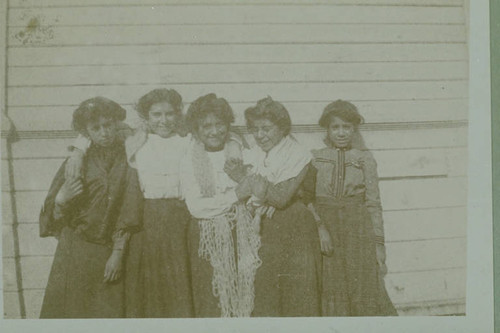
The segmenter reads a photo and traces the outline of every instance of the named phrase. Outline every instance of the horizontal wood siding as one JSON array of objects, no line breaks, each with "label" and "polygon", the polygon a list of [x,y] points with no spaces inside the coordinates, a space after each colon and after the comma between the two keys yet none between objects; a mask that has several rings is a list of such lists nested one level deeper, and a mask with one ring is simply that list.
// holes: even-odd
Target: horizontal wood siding
[{"label": "horizontal wood siding", "polygon": [[[294,136],[311,149],[322,147],[324,134],[316,123],[326,103],[341,98],[354,102],[367,121],[360,129],[364,140],[377,159],[385,223],[388,273],[385,284],[401,315],[445,315],[465,312],[468,82],[468,63],[466,13],[462,0],[257,0],[253,1],[209,0],[10,0],[8,11],[7,112],[17,129],[20,140],[6,144],[7,133],[2,131],[2,211],[4,306],[6,318],[37,318],[57,241],[38,237],[38,213],[52,178],[66,155],[66,148],[76,135],[70,131],[71,113],[82,100],[98,95],[114,99],[127,109],[129,123],[133,125],[138,121],[133,105],[141,95],[156,87],[173,87],[184,97],[186,109],[197,96],[214,92],[231,102],[236,117],[235,128],[253,142],[244,127],[243,110],[267,95],[284,103],[292,116]],[[7,146],[13,155],[5,154]]]}]

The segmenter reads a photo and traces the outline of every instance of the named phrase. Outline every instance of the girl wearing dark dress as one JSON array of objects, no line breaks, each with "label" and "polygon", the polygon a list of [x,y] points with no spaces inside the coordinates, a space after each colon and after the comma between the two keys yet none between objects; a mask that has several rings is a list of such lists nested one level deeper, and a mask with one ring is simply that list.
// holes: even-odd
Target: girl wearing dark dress
[{"label": "girl wearing dark dress", "polygon": [[[143,221],[143,230],[130,239],[129,265],[127,267],[127,317],[166,318],[193,317],[192,296],[186,234],[186,230],[190,215],[184,202],[181,197],[179,177],[180,163],[192,139],[187,136],[181,124],[183,104],[181,95],[173,89],[160,88],[152,90],[140,98],[136,106],[137,111],[143,122],[135,131],[124,131],[122,124],[121,141],[125,140],[125,147],[129,165],[137,171],[139,187],[137,187],[139,200],[130,207],[136,215],[140,214]],[[74,143],[78,148],[72,158],[72,169],[79,168],[79,160],[86,150],[87,143],[81,138]]]},{"label": "girl wearing dark dress", "polygon": [[320,217],[319,230],[323,255],[322,316],[396,316],[397,313],[387,293],[384,282],[386,272],[383,222],[376,163],[370,151],[355,148],[355,140],[359,138],[358,125],[362,123],[363,119],[353,104],[338,99],[326,107],[319,121],[320,126],[326,129],[325,149],[313,150],[313,163],[318,171],[316,185],[316,200],[314,206]]},{"label": "girl wearing dark dress", "polygon": [[320,316],[320,296],[321,258],[318,234],[314,217],[299,197],[299,191],[308,203],[314,195],[314,173],[310,164],[312,156],[308,150],[303,147],[290,135],[291,121],[288,112],[282,104],[274,101],[269,97],[259,101],[254,107],[248,108],[245,112],[246,123],[256,142],[256,146],[243,152],[243,162],[234,161],[226,163],[226,172],[241,184],[248,182],[255,188],[263,188],[254,192],[262,194],[251,198],[247,204],[253,212],[255,221],[260,223],[261,247],[259,253],[262,264],[255,277],[255,305],[252,317]]},{"label": "girl wearing dark dress", "polygon": [[125,118],[127,112],[113,101],[102,97],[97,97],[84,101],[73,113],[73,128],[92,142],[83,161],[82,178],[65,178],[65,161],[54,178],[40,215],[40,237],[56,236],[59,240],[47,286],[40,315],[41,318],[117,318],[124,317],[125,311],[124,287],[122,275],[125,253],[130,235],[140,227],[139,222],[129,211],[130,203],[137,201],[133,171],[128,167],[124,146],[116,139],[117,123]]}]

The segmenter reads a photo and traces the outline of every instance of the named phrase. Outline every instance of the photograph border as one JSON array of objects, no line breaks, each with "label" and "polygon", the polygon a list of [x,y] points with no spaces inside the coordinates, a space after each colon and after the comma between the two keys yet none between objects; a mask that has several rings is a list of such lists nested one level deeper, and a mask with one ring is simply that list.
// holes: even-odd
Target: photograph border
[{"label": "photograph border", "polygon": [[[113,331],[126,332],[151,331],[188,332],[315,332],[448,332],[493,332],[493,258],[492,225],[493,219],[492,204],[494,203],[494,212],[500,213],[500,188],[492,190],[492,181],[500,180],[500,170],[495,169],[492,176],[492,157],[494,166],[500,164],[500,127],[495,125],[499,120],[497,113],[490,112],[499,108],[500,93],[490,93],[490,73],[496,77],[492,82],[491,88],[499,92],[499,43],[492,43],[491,58],[495,60],[490,69],[490,17],[500,17],[500,5],[498,0],[490,0],[493,10],[489,12],[489,0],[464,0],[470,2],[469,58],[470,64],[469,87],[469,146],[467,251],[467,282],[466,315],[458,317],[341,318],[289,318],[183,319],[61,320],[0,319],[0,332],[53,332],[58,330],[70,332],[109,332]],[[495,265],[497,275],[495,279],[496,295],[495,304],[500,307],[500,222],[495,213]],[[0,81],[0,107],[4,108],[6,104],[6,67],[2,66],[0,73],[4,75]],[[492,21],[492,42],[500,37],[500,26]],[[6,55],[6,42],[3,37],[0,46],[0,59],[5,65]],[[0,14],[5,18],[8,0],[1,1]],[[0,32],[5,36],[5,26],[1,23]],[[3,302],[0,302],[0,308],[3,314]],[[500,313],[496,317],[500,321]]]}]

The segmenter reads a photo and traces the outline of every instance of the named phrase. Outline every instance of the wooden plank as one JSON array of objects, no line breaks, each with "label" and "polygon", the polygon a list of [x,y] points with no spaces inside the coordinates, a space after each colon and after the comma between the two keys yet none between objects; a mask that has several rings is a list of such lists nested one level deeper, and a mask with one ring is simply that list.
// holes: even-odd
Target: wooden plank
[{"label": "wooden plank", "polygon": [[34,192],[16,192],[17,207],[17,211],[18,219],[19,223],[24,223],[28,222],[33,223],[38,223],[40,210],[47,194],[47,191],[38,191]]},{"label": "wooden plank", "polygon": [[1,164],[1,188],[2,192],[6,192],[10,191],[11,186],[10,182],[9,169],[9,164],[7,160],[2,160],[0,166]]},{"label": "wooden plank", "polygon": [[9,170],[8,166],[9,164],[7,160],[2,160],[0,166],[1,164],[1,188],[2,192],[6,192],[10,191],[10,183]]},{"label": "wooden plank", "polygon": [[411,150],[389,151],[377,151],[373,153],[375,160],[377,161],[379,177],[404,177],[427,176],[440,176],[447,175],[447,171],[445,161],[445,150],[432,150]]},{"label": "wooden plank", "polygon": [[15,259],[13,258],[9,258],[3,257],[2,260],[2,268],[3,286],[4,292],[16,292],[17,290],[16,272]]},{"label": "wooden plank", "polygon": [[7,151],[7,139],[5,138],[1,138],[0,141],[0,158],[1,160],[5,160],[8,158]]},{"label": "wooden plank", "polygon": [[55,158],[53,157],[61,158],[66,157],[68,153],[67,148],[75,139],[35,139],[33,140],[21,140],[15,143],[13,147],[14,158],[39,158],[48,157]]},{"label": "wooden plank", "polygon": [[[337,96],[347,100],[392,101],[396,100],[445,99],[463,98],[468,96],[468,81],[433,81],[403,82],[371,82],[315,83],[283,83],[251,84],[191,84],[187,85],[179,84],[175,86],[185,99],[189,101],[211,92],[227,99],[230,103],[239,102],[254,103],[258,100],[268,95],[272,96],[275,100],[292,102],[297,101],[331,101],[333,96]],[[67,105],[77,104],[86,99],[97,96],[105,96],[121,104],[132,104],[139,97],[160,85],[104,85],[56,87],[8,88],[9,98],[9,106],[34,106]],[[170,85],[166,81],[164,85]]]},{"label": "wooden plank", "polygon": [[388,211],[384,212],[384,225],[386,242],[399,242],[417,240],[445,238],[452,238],[465,237],[467,233],[467,212],[466,205],[462,207],[438,208],[400,211]]},{"label": "wooden plank", "polygon": [[467,175],[468,173],[468,153],[467,149],[458,149],[456,150],[450,150],[446,157],[447,161],[448,169],[448,173],[450,176]]},{"label": "wooden plank", "polygon": [[[388,274],[386,278],[386,286],[393,302],[398,306],[409,306],[411,303],[426,302],[446,301],[446,299],[465,296],[465,277],[466,273],[465,268],[456,268],[434,271],[415,272],[395,274]],[[25,284],[26,289],[36,289],[43,290],[46,285],[52,261],[52,257],[31,257],[22,259],[24,277],[23,281]]]},{"label": "wooden plank", "polygon": [[[446,176],[448,171],[446,161],[446,150],[434,149],[419,150],[378,151],[373,154],[378,164],[379,177],[412,177],[435,176]],[[64,160],[63,158],[42,158],[38,159],[23,159],[14,161],[14,174],[17,190],[27,191],[48,189],[54,175]],[[59,152],[48,152],[47,155],[52,155]],[[60,155],[67,156],[63,150]],[[462,163],[467,164],[466,159]],[[31,172],[35,170],[38,172]]]},{"label": "wooden plank", "polygon": [[63,66],[86,65],[114,65],[139,64],[143,65],[213,63],[225,64],[234,63],[297,63],[386,61],[390,62],[435,61],[468,61],[466,44],[449,43],[437,44],[389,44],[329,44],[309,45],[305,44],[295,45],[261,45],[257,47],[253,45],[178,45],[136,46],[116,46],[68,47],[61,48],[41,47],[8,48],[9,66]]},{"label": "wooden plank", "polygon": [[[433,271],[401,273],[392,273],[387,275],[386,279],[386,286],[392,299],[397,305],[401,304],[407,306],[413,302],[444,300],[448,298],[461,297],[465,297],[465,279],[466,273],[465,268],[455,268]],[[45,288],[49,275],[52,262],[52,257],[40,256],[42,257],[27,257],[22,259],[23,281],[26,289],[41,289]],[[429,281],[435,281],[433,284]]]},{"label": "wooden plank", "polygon": [[432,302],[428,301],[420,302],[416,302],[406,305],[400,305],[398,308],[398,312],[399,316],[450,316],[465,315],[466,311],[466,298],[460,299],[453,299],[449,300]]},{"label": "wooden plank", "polygon": [[[146,1],[134,0],[87,0],[83,6],[81,0],[9,0],[10,8],[23,7],[21,8],[60,6],[65,7],[95,6],[130,5],[142,6],[173,5],[183,4],[186,5],[204,5],[209,4],[213,5],[234,4],[234,0],[219,0],[215,1],[211,0],[150,0]],[[382,6],[391,5],[428,6],[463,6],[463,0],[316,0],[308,2],[312,5],[323,4],[340,5],[338,4],[349,5],[369,5],[373,6],[384,5]],[[256,5],[279,4],[283,5],[294,4],[303,4],[304,0],[247,0],[239,2],[242,5]]]},{"label": "wooden plank", "polygon": [[[291,23],[296,24],[339,23],[394,23],[411,24],[417,23],[452,24],[463,24],[465,21],[463,9],[459,7],[407,7],[401,6],[393,7],[347,6],[297,5],[285,7],[273,4],[264,6],[240,6],[236,5],[208,6],[165,5],[147,6],[94,7],[62,8],[44,8],[36,10],[15,8],[9,11],[9,27],[25,27],[31,20],[36,19],[41,25],[62,26],[116,25],[137,25],[208,24],[217,24],[221,22],[225,24],[276,24]],[[282,14],[276,16],[277,11]]]},{"label": "wooden plank", "polygon": [[11,196],[10,192],[2,192],[1,195],[1,212],[2,224],[5,225],[12,225],[13,223],[13,218],[11,202]]},{"label": "wooden plank", "polygon": [[[365,137],[368,135],[370,139],[379,138],[375,140],[379,144],[385,136],[387,145],[380,144],[376,146],[369,144],[373,147],[376,147],[378,151],[397,149],[408,149],[410,152],[412,148],[420,150],[424,147],[419,145],[434,142],[428,146],[442,153],[447,157],[450,155],[460,155],[465,158],[466,149],[462,148],[454,148],[446,138],[453,136],[454,131],[457,136],[463,135],[463,129],[437,129],[433,130],[425,130],[424,133],[429,136],[438,138],[440,133],[444,140],[429,141],[419,142],[418,138],[419,130],[397,131],[391,132],[387,131],[376,131],[372,133],[362,132]],[[14,159],[29,159],[64,158],[68,155],[67,148],[75,139],[65,139],[55,138],[53,139],[41,138],[39,139],[24,139],[16,143],[13,150]],[[301,142],[306,137],[316,136],[315,146],[309,143],[313,141],[307,141],[307,147],[311,149],[320,149],[326,145],[321,141],[325,133],[316,133],[298,134],[294,134]],[[458,162],[452,164],[448,162],[448,173],[454,176],[459,176],[466,175],[466,172],[458,172],[463,168]],[[408,134],[416,139],[414,143],[397,146],[393,144],[390,140],[398,140]],[[245,137],[253,144],[253,139],[247,134]],[[461,142],[454,142],[451,139],[451,143],[455,143],[458,147]],[[450,146],[448,149],[441,148]],[[49,132],[47,136],[51,137]]]},{"label": "wooden plank", "polygon": [[[400,210],[408,210],[447,207],[453,207],[464,206],[466,203],[466,177],[455,177],[457,178],[397,180],[399,181],[381,181],[380,183],[382,202],[383,207],[385,211]],[[22,191],[16,193],[18,211],[17,211],[19,223],[33,223],[38,222],[39,212],[46,195],[46,190],[39,191]]]},{"label": "wooden plank", "polygon": [[54,237],[41,238],[39,235],[39,228],[38,224],[20,224],[18,227],[20,254],[22,256],[35,256],[40,255],[53,256],[55,252],[57,245],[57,241]]},{"label": "wooden plank", "polygon": [[[2,257],[5,258],[11,258],[15,257],[14,242],[13,229],[12,225],[6,224],[2,224]],[[5,271],[5,266],[4,269]]]},{"label": "wooden plank", "polygon": [[466,238],[456,238],[454,239],[441,239],[418,241],[396,242],[386,244],[387,256],[387,266],[390,273],[396,273],[430,270],[440,270],[446,268],[465,267],[466,263]]},{"label": "wooden plank", "polygon": [[[441,239],[430,239],[418,241],[390,242],[386,243],[387,253],[387,266],[390,272],[394,273],[403,272],[430,270],[465,266],[466,260],[466,238],[443,238]],[[20,251],[22,256],[53,256],[57,245],[57,240],[54,238],[40,238],[38,235],[38,224],[19,224],[19,239]]]},{"label": "wooden plank", "polygon": [[430,208],[463,206],[467,204],[467,177],[457,177],[453,178],[419,179],[388,181],[380,181],[380,191],[382,203],[382,207],[386,210],[403,210],[419,208]]},{"label": "wooden plank", "polygon": [[[468,116],[468,104],[466,99],[453,99],[449,100],[381,101],[353,101],[365,118],[366,123],[379,123],[433,121],[447,121],[466,120]],[[10,108],[10,116],[18,131],[24,131],[67,130],[71,129],[72,114],[77,105],[69,105],[65,106],[22,106]],[[288,102],[284,104],[288,111],[294,125],[316,124],[328,102]],[[253,103],[231,103],[236,118],[234,125],[239,126],[245,126],[245,121],[243,115],[245,109],[255,104]],[[131,124],[138,118],[132,104],[122,105],[127,111],[127,122]],[[184,111],[188,109],[190,103],[185,103]]]},{"label": "wooden plank", "polygon": [[391,63],[374,62],[370,63],[334,64],[218,64],[153,65],[100,66],[22,67],[9,68],[9,87],[18,87],[49,86],[60,87],[70,85],[107,85],[160,84],[164,82],[169,82],[173,85],[182,84],[245,83],[308,82],[370,82],[399,81],[466,80],[468,76],[468,62],[462,61],[451,61],[447,62]]},{"label": "wooden plank", "polygon": [[36,289],[34,290],[25,290],[23,294],[25,299],[26,307],[26,319],[38,319],[39,317],[44,295],[44,289]]},{"label": "wooden plank", "polygon": [[[467,144],[466,128],[445,128],[443,129],[413,130],[381,131],[363,131],[362,134],[370,149],[377,151],[381,150],[404,149],[447,148],[452,149],[449,154],[456,154],[460,155],[460,152],[465,152],[465,150],[455,151],[455,147],[463,147]],[[67,156],[67,148],[75,140],[71,138],[50,138],[52,133],[48,132],[36,139],[24,139],[15,143],[13,151],[15,159],[62,158]],[[310,149],[318,149],[325,146],[323,139],[325,135],[323,132],[307,133],[296,133],[292,134],[303,144]],[[465,175],[467,172],[460,172],[454,168],[462,168],[459,163],[448,164],[448,173],[455,175]],[[250,135],[244,135],[249,142],[253,147],[253,137]]]},{"label": "wooden plank", "polygon": [[[405,149],[443,148],[454,147],[465,147],[467,144],[467,128],[443,128],[441,129],[422,129],[412,130],[414,129],[391,131],[364,131],[361,133],[367,147],[372,150]],[[323,141],[325,134],[322,132],[315,132],[313,133],[293,133],[297,140],[310,149],[315,149],[326,146]],[[253,137],[247,135],[245,137],[250,144],[254,145]]]},{"label": "wooden plank", "polygon": [[[427,302],[436,304],[440,302],[445,303],[450,299],[457,299],[465,297],[465,281],[466,273],[465,268],[448,269],[419,272],[411,272],[395,274],[388,274],[385,280],[389,295],[397,307],[403,306],[407,307],[413,303]],[[24,280],[28,293],[35,291],[43,291],[47,281],[52,258],[48,257],[33,257],[22,259],[23,264]]]},{"label": "wooden plank", "polygon": [[37,30],[30,30],[26,28],[12,28],[9,37],[8,44],[11,48],[25,45],[60,46],[93,45],[146,45],[169,44],[249,44],[314,43],[382,43],[393,42],[418,43],[427,42],[431,43],[454,42],[462,43],[466,41],[465,27],[461,25],[410,25],[396,24],[392,25],[362,24],[355,25],[341,24],[291,25],[235,25],[230,28],[224,25],[150,26],[119,26],[98,27],[88,26],[66,27],[55,27],[46,32],[42,26]]},{"label": "wooden plank", "polygon": [[23,275],[23,287],[26,289],[44,289],[46,288],[53,260],[53,256],[34,256],[32,257],[25,257],[21,258],[21,264]]},{"label": "wooden plank", "polygon": [[422,272],[416,272],[397,274],[388,274],[385,279],[387,289],[392,301],[398,306],[407,306],[412,303],[427,302],[437,303],[436,300],[446,304],[448,299],[461,299],[465,298],[466,290],[466,268],[458,268],[442,270]]},{"label": "wooden plank", "polygon": [[[366,123],[431,121],[444,121],[468,119],[468,102],[464,99],[452,99],[448,100],[420,100],[398,101],[351,101],[358,109],[365,119]],[[290,114],[293,124],[316,124],[325,108],[330,102],[297,102],[284,104]],[[234,110],[241,114],[245,108],[237,104],[232,104]],[[336,94],[330,99],[333,100],[343,97]]]},{"label": "wooden plank", "polygon": [[[54,176],[64,160],[65,159],[32,159],[30,160],[18,160],[14,161],[14,173],[16,181],[16,190],[30,190],[28,191],[37,190],[48,190]],[[31,171],[36,170],[36,173]]]},{"label": "wooden plank", "polygon": [[21,319],[20,307],[19,300],[18,291],[12,292],[3,291],[3,318],[6,319]]}]

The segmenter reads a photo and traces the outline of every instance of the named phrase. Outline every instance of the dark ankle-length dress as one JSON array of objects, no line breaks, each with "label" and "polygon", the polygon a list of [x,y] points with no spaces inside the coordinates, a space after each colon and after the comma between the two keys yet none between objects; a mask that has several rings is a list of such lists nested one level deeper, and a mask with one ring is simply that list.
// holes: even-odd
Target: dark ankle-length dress
[{"label": "dark ankle-length dress", "polygon": [[353,149],[337,149],[329,147],[313,151],[314,158],[313,163],[317,170],[316,195],[315,208],[330,234],[334,247],[332,256],[323,256],[322,303],[322,316],[396,316],[397,313],[387,293],[383,278],[380,273],[376,253],[376,243],[383,245],[384,237],[382,214],[378,185],[376,163],[370,152]]},{"label": "dark ankle-length dress", "polygon": [[65,181],[64,176],[65,163],[60,168],[53,181],[40,215],[40,237],[56,236],[59,240],[45,292],[40,318],[119,318],[125,316],[125,300],[124,277],[110,283],[103,282],[105,266],[114,248],[126,251],[126,244],[130,234],[138,230],[140,226],[140,220],[131,218],[127,208],[138,199],[133,197],[135,191],[130,191],[131,170],[128,166],[123,145],[119,144],[110,148],[104,148],[93,145],[89,148],[83,163],[83,192],[64,207],[60,207],[55,204],[55,197]]},{"label": "dark ankle-length dress", "polygon": [[255,279],[255,305],[252,317],[289,317],[320,316],[321,264],[320,244],[315,220],[312,214],[307,208],[304,201],[299,198],[299,192],[304,197],[310,198],[314,196],[314,187],[304,186],[308,184],[314,186],[314,182],[308,181],[315,176],[310,164],[311,154],[291,137],[287,136],[266,155],[256,147],[244,157],[255,167],[251,171],[266,177],[269,182],[266,196],[262,204],[274,207],[275,211],[272,217],[262,216],[261,227],[261,247],[259,253],[262,263],[257,272]]}]

